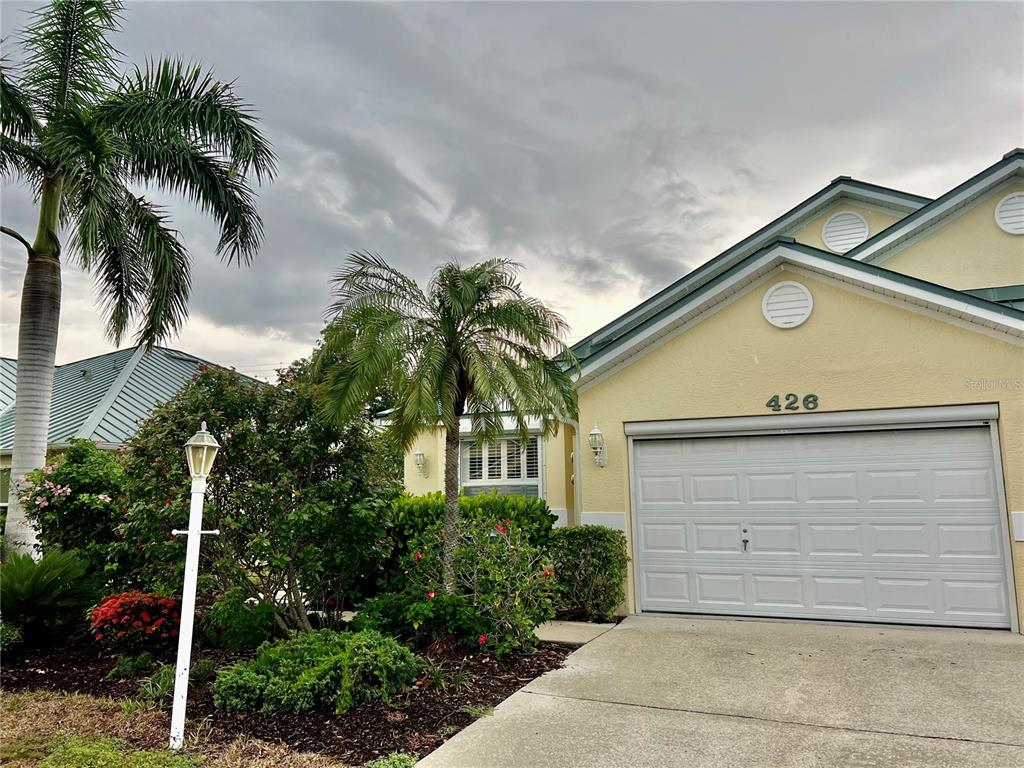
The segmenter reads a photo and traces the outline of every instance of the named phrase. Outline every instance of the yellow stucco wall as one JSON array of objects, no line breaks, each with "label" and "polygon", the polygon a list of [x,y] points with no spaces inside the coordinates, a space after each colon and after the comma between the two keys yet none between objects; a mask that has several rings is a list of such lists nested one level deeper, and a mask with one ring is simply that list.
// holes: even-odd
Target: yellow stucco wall
[{"label": "yellow stucco wall", "polygon": [[799,227],[786,233],[800,243],[820,249],[830,251],[821,239],[822,229],[826,221],[833,215],[841,211],[849,211],[857,213],[864,217],[868,224],[870,237],[874,236],[906,215],[895,211],[882,210],[857,204],[847,200],[840,200],[820,214]]},{"label": "yellow stucco wall", "polygon": [[[420,495],[443,490],[444,480],[444,429],[439,429],[434,431],[421,433],[410,451],[406,452],[404,458],[404,484],[407,491],[416,495]],[[421,474],[415,464],[415,451],[423,451],[426,461],[426,478]]]},{"label": "yellow stucco wall", "polygon": [[[618,522],[631,539],[626,444],[622,422],[771,414],[764,404],[774,393],[816,393],[820,399],[819,412],[992,402],[999,402],[1002,452],[1009,511],[1024,510],[1024,348],[789,269],[765,279],[724,309],[580,393],[580,424],[599,424],[607,445],[607,467],[599,468],[587,460],[579,463],[584,523],[590,515]],[[766,286],[783,279],[797,279],[813,293],[814,312],[804,325],[790,330],[777,329],[764,319],[760,305]],[[1019,612],[1024,616],[1024,543],[1012,544]],[[627,592],[632,610],[632,574]]]},{"label": "yellow stucco wall", "polygon": [[[439,429],[432,432],[424,432],[417,439],[411,450],[406,452],[404,459],[404,485],[408,492],[419,495],[443,490],[444,478],[444,453],[445,429]],[[566,440],[571,443],[572,429],[562,425],[557,434],[544,439],[541,455],[545,499],[552,510],[569,510],[572,506],[572,493],[567,494],[567,479],[571,472],[566,470],[568,459]],[[426,461],[427,476],[423,477],[415,465],[415,451],[422,451]]]},{"label": "yellow stucco wall", "polygon": [[1024,181],[1019,180],[1010,184],[1002,185],[972,207],[878,264],[884,268],[957,289],[965,289],[1024,284],[1024,236],[1007,234],[995,222],[995,207],[1002,198],[1012,192],[1024,192]]}]

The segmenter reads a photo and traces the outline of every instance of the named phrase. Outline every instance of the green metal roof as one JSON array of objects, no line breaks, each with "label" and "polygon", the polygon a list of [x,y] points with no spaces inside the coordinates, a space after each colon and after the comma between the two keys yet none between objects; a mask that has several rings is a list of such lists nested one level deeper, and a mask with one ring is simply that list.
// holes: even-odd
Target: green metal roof
[{"label": "green metal roof", "polygon": [[965,290],[964,292],[991,301],[1010,306],[1017,309],[1024,310],[1024,285],[1011,285],[995,287]]},{"label": "green metal roof", "polygon": [[[138,422],[147,418],[155,406],[171,398],[188,383],[201,366],[212,364],[194,356],[164,347],[147,348],[140,346],[120,350],[55,367],[48,443],[61,445],[74,438],[83,438],[114,445],[123,444],[134,435]],[[0,359],[0,399],[11,394],[0,417],[0,453],[12,451],[16,405],[14,398],[16,360]]]}]

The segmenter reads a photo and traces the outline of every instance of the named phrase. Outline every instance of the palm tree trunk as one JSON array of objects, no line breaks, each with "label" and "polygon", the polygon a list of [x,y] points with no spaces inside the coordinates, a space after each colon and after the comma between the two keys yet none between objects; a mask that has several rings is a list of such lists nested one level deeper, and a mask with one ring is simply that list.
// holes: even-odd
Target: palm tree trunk
[{"label": "palm tree trunk", "polygon": [[61,299],[61,273],[59,257],[60,250],[56,235],[62,184],[60,179],[44,182],[41,200],[39,227],[35,241],[29,251],[21,302],[18,348],[15,424],[8,509],[4,530],[4,545],[8,551],[32,553],[37,542],[35,530],[26,518],[19,498],[21,477],[45,464]]},{"label": "palm tree trunk", "polygon": [[454,567],[454,559],[458,536],[459,498],[459,484],[460,438],[458,429],[448,429],[446,433],[445,446],[445,503],[443,523],[444,536],[443,540],[442,559],[443,590],[445,594],[455,594],[456,582]]}]

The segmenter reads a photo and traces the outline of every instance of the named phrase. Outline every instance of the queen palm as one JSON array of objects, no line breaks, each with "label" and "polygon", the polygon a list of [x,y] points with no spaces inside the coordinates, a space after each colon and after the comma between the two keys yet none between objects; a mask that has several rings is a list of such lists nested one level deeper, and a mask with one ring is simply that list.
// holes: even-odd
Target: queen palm
[{"label": "queen palm", "polygon": [[573,380],[575,361],[562,340],[567,329],[564,319],[537,300],[525,295],[518,278],[518,265],[502,259],[487,260],[465,268],[451,261],[436,270],[425,289],[374,254],[354,253],[334,280],[334,302],[327,311],[330,321],[317,359],[326,406],[333,416],[344,420],[364,407],[384,388],[395,398],[388,429],[406,450],[420,432],[441,427],[445,430],[443,579],[446,593],[454,589],[453,555],[457,536],[461,418],[467,415],[477,440],[493,439],[504,433],[507,418],[525,442],[531,420],[538,420],[544,435],[556,433],[560,422],[576,418],[576,395]]},{"label": "queen palm", "polygon": [[152,61],[128,74],[119,73],[120,57],[108,38],[121,27],[121,4],[115,0],[57,0],[35,12],[20,37],[26,60],[17,68],[0,61],[0,175],[31,187],[38,209],[38,224],[31,239],[7,225],[0,230],[23,245],[27,256],[18,339],[17,409],[12,462],[12,489],[5,532],[7,545],[25,551],[35,540],[20,508],[16,479],[44,462],[61,300],[61,261],[70,257],[95,278],[108,334],[116,344],[134,330],[137,342],[151,344],[177,331],[186,316],[190,284],[190,257],[163,209],[140,192],[148,188],[185,197],[216,220],[221,230],[217,253],[228,261],[248,263],[262,241],[262,226],[246,176],[262,181],[273,176],[275,158],[255,119],[231,87],[194,66],[175,60]]}]

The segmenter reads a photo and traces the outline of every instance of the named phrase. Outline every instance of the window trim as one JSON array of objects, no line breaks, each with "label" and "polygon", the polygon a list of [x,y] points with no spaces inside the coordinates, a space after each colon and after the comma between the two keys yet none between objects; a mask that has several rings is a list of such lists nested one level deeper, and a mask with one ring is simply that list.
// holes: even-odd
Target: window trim
[{"label": "window trim", "polygon": [[[474,441],[474,437],[460,436],[459,471],[459,487],[488,487],[536,485],[538,498],[546,499],[546,487],[545,444],[544,436],[538,432],[530,432],[530,439],[537,439],[537,452],[538,474],[537,478],[507,478],[507,461],[505,449],[501,453],[501,479],[492,479],[470,480],[464,476],[463,445]],[[498,440],[503,441],[518,439],[518,433],[505,432]],[[523,451],[522,470],[525,475],[526,469],[526,451]],[[484,475],[487,471],[487,451],[483,458]],[[484,445],[488,445],[489,441],[484,441]]]}]

